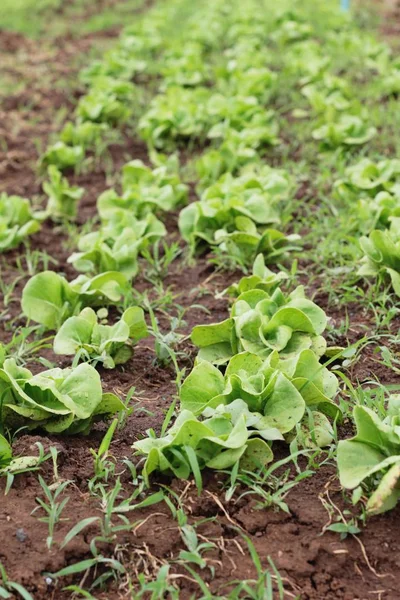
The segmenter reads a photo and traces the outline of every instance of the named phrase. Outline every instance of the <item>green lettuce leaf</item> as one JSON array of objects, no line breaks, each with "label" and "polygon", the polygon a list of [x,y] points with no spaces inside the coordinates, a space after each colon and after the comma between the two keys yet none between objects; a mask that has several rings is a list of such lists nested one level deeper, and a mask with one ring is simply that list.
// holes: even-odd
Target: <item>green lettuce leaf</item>
[{"label": "green lettuce leaf", "polygon": [[124,363],[132,356],[134,344],[140,339],[146,337],[148,333],[143,311],[140,307],[132,307],[126,310],[119,321],[111,326],[98,323],[98,318],[93,309],[87,307],[81,311],[79,315],[68,318],[63,324],[55,336],[53,346],[55,354],[74,355],[79,352],[82,357],[98,362],[102,362],[105,368],[114,368],[116,364]]},{"label": "green lettuce leaf", "polygon": [[87,364],[81,364],[75,368],[65,369],[54,368],[34,375],[27,369],[18,366],[13,359],[6,359],[0,371],[0,387],[3,391],[3,403],[1,409],[1,425],[13,428],[25,426],[31,429],[40,428],[52,433],[67,433],[88,432],[96,417],[123,410],[124,404],[115,396],[103,398],[100,376],[94,368]]},{"label": "green lettuce leaf", "polygon": [[33,276],[27,283],[23,289],[21,303],[22,310],[25,316],[49,329],[56,329],[69,317],[78,313],[83,306],[102,306],[112,303],[118,302],[124,292],[128,291],[129,285],[123,274],[116,272],[109,272],[90,278],[83,275],[70,282],[60,275],[52,271],[44,271]]}]

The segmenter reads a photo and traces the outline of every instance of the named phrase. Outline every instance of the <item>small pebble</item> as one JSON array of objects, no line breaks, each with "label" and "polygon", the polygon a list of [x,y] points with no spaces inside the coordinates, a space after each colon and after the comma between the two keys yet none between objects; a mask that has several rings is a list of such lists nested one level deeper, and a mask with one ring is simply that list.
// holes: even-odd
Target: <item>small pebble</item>
[{"label": "small pebble", "polygon": [[23,528],[20,528],[16,530],[16,536],[18,540],[19,541],[24,543],[27,538],[28,537]]}]

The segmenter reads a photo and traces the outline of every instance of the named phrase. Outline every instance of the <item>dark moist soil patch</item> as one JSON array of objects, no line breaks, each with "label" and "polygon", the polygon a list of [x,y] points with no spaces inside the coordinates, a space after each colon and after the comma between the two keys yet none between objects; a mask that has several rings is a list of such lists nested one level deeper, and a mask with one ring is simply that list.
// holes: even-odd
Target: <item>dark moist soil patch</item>
[{"label": "dark moist soil patch", "polygon": [[[281,573],[288,591],[306,600],[348,600],[374,598],[394,600],[399,598],[397,575],[400,565],[400,509],[370,520],[366,529],[356,539],[351,536],[341,542],[337,534],[322,531],[331,518],[323,505],[329,502],[342,511],[352,507],[341,495],[334,466],[326,464],[292,490],[286,498],[290,514],[257,504],[259,499],[249,496],[226,503],[223,487],[223,475],[204,472],[204,490],[199,497],[192,482],[169,481],[160,477],[156,482],[168,484],[178,494],[192,523],[207,520],[198,526],[198,533],[215,544],[215,549],[205,555],[215,569],[215,578],[207,568],[200,573],[214,594],[227,593],[226,582],[252,578],[256,574],[242,534],[249,535],[265,566],[270,555]],[[58,473],[60,480],[71,480],[68,502],[56,531],[54,545],[49,552],[46,547],[47,525],[38,520],[39,512],[32,516],[36,497],[43,495],[35,474],[19,475],[8,495],[2,495],[0,561],[4,564],[10,579],[24,584],[36,600],[63,600],[71,596],[61,591],[61,585],[47,585],[45,574],[90,557],[89,542],[97,532],[95,524],[84,531],[61,551],[59,546],[69,529],[81,519],[101,515],[100,503],[89,494],[87,481],[93,476],[93,459],[89,448],[97,449],[107,428],[107,424],[97,424],[89,436],[82,438],[22,435],[13,442],[15,455],[36,453],[35,442],[41,442],[46,450],[54,444],[58,451]],[[61,106],[73,107],[74,99],[66,92],[40,86],[40,68],[33,77],[37,95],[24,92],[8,98],[3,106],[0,134],[7,142],[0,155],[1,190],[31,196],[41,192],[35,166],[38,156],[36,138],[44,145],[54,130],[54,115]],[[151,427],[158,431],[176,390],[173,369],[156,366],[152,341],[143,339],[129,363],[113,371],[100,370],[104,388],[125,395],[132,386],[136,389],[134,407],[124,429],[116,434],[110,449],[117,462],[116,472],[122,472],[122,459],[132,459],[131,445]],[[177,558],[184,548],[177,525],[165,503],[134,513],[132,530],[119,536],[113,545],[100,547],[105,556],[112,556],[118,541],[118,556],[134,582],[138,573],[146,573],[151,577],[163,564]],[[216,300],[214,295],[239,278],[239,274],[215,274],[204,256],[190,268],[182,259],[174,262],[164,283],[177,297],[175,301],[186,309],[184,333],[189,334],[194,324],[217,322],[227,317],[227,300]],[[71,277],[77,275],[65,261],[70,252],[63,247],[66,237],[50,223],[45,223],[40,233],[32,237],[31,249],[45,251],[59,262],[56,268]],[[88,50],[91,44],[109,36],[110,32],[101,32],[61,46],[47,67],[54,81],[62,75],[71,76],[71,57]],[[95,216],[96,198],[107,186],[105,173],[100,168],[91,173],[71,177],[71,181],[86,188],[79,215],[80,225]],[[352,380],[366,381],[375,375],[387,383],[395,383],[392,372],[378,364],[379,357],[367,346],[351,374]],[[45,64],[49,57],[42,54],[38,45],[17,35],[0,32],[0,50],[9,54],[24,48],[32,65]],[[108,148],[117,170],[128,158],[148,161],[145,145],[125,131],[121,144]],[[16,326],[21,325],[19,299],[26,277],[16,285],[11,301],[3,314],[2,340],[8,342]],[[355,304],[350,311],[350,342],[359,339],[371,321]],[[25,253],[20,249],[1,257],[1,278],[9,284],[18,276],[17,259]],[[171,567],[183,600],[199,593],[183,567],[176,564]],[[123,583],[103,593],[94,592],[99,600],[129,599],[130,595]],[[169,240],[178,239],[177,213],[165,218]],[[61,366],[69,366],[69,360],[46,350],[43,356]],[[183,347],[188,356],[181,364],[190,369],[195,351],[188,340]],[[154,293],[149,282],[140,276],[135,284],[138,290]],[[46,462],[41,473],[47,482],[53,481],[52,463]],[[126,496],[134,490],[131,480],[126,473],[121,476]],[[344,311],[331,309],[333,326],[345,318]],[[351,436],[351,429],[344,423],[340,437]],[[279,458],[286,455],[287,449],[277,446],[276,453]],[[160,314],[160,327],[167,328],[168,320]],[[33,362],[30,366],[36,372],[43,367]],[[191,307],[201,303],[207,310]],[[324,297],[318,299],[324,307]],[[307,188],[298,193],[307,194]]]},{"label": "dark moist soil patch", "polygon": [[[215,548],[207,554],[208,562],[216,568],[214,580],[206,570],[201,574],[214,594],[222,590],[228,581],[254,578],[254,568],[250,560],[242,534],[249,536],[262,559],[271,556],[284,579],[288,590],[301,595],[303,599],[366,599],[379,590],[383,599],[398,599],[398,588],[395,575],[399,566],[399,510],[371,520],[366,531],[356,539],[351,537],[341,542],[337,535],[329,532],[320,535],[329,518],[322,502],[329,500],[342,510],[349,506],[344,504],[336,482],[334,468],[326,466],[293,490],[288,499],[291,515],[270,508],[259,509],[256,500],[249,497],[227,504],[221,491],[221,478],[212,473],[204,473],[204,491],[199,498],[192,483],[172,481],[171,488],[178,493],[192,524],[207,519],[197,530],[199,535],[215,544]],[[95,525],[89,528],[61,551],[57,548],[72,525],[83,518],[100,515],[99,507],[87,492],[86,481],[92,474],[92,461],[87,448],[98,444],[101,436],[94,432],[88,440],[66,439],[60,440],[23,436],[16,442],[16,451],[33,452],[32,442],[40,440],[45,446],[56,443],[59,451],[59,478],[75,480],[69,489],[70,500],[63,514],[70,521],[63,521],[56,530],[54,550],[46,551],[47,526],[30,514],[41,489],[33,475],[18,478],[12,490],[2,501],[2,533],[8,544],[0,550],[0,558],[11,576],[33,592],[35,599],[66,598],[57,587],[46,585],[44,572],[54,572],[66,565],[90,557],[89,544],[91,537],[97,533]],[[184,549],[176,524],[164,503],[143,511],[136,511],[132,531],[122,534],[118,539],[121,549],[119,557],[134,579],[136,570],[151,574],[165,562],[178,557],[180,550]],[[190,598],[197,588],[183,577],[178,580],[182,599]],[[95,596],[103,599],[130,598],[129,594],[111,587],[105,594]],[[127,452],[127,443],[117,437],[112,446],[114,455]],[[184,569],[177,564],[172,570],[174,574],[186,575]],[[51,465],[45,465],[43,476],[47,479],[51,477]],[[112,556],[113,547],[103,546],[103,554]],[[126,478],[124,482],[128,494],[131,482]]]}]

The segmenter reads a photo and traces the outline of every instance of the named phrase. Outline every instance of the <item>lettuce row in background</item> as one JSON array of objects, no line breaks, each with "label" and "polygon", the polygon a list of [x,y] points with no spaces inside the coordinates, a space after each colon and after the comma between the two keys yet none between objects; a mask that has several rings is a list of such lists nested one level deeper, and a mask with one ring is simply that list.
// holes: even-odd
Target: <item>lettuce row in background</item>
[{"label": "lettuce row in background", "polygon": [[102,363],[105,368],[113,368],[117,365],[127,362],[133,354],[133,348],[137,341],[147,336],[148,332],[143,310],[139,307],[130,307],[123,314],[120,320],[111,326],[103,324],[98,322],[98,317],[92,308],[87,307],[82,310],[79,315],[68,318],[62,325],[55,337],[53,346],[55,354],[66,355],[78,355],[84,359]]},{"label": "lettuce row in background", "polygon": [[156,74],[161,67],[152,68],[157,64],[157,58],[166,44],[170,26],[174,23],[175,13],[170,6],[162,6],[154,7],[121,34],[115,46],[106,52],[101,61],[96,61],[81,73],[81,79],[88,91],[79,101],[74,121],[70,121],[61,133],[59,141],[48,147],[41,160],[42,166],[54,165],[61,170],[80,166],[84,160],[88,149],[93,149],[96,153],[96,146],[104,147],[103,140],[112,132],[112,128],[126,121],[138,107],[138,98],[139,88],[131,82],[136,75],[145,72]]},{"label": "lettuce row in background", "polygon": [[[328,147],[363,144],[376,134],[375,128],[369,127],[359,106],[352,101],[352,95],[347,82],[329,72],[332,60],[321,48],[318,38],[318,29],[311,28],[294,13],[276,14],[260,20],[260,30],[251,22],[246,23],[241,15],[233,25],[227,24],[221,54],[214,61],[203,55],[203,66],[208,61],[212,70],[213,90],[203,86],[210,74],[199,71],[201,49],[194,44],[191,57],[183,51],[167,52],[162,59],[168,64],[171,59],[171,69],[176,68],[176,54],[180,57],[179,64],[182,69],[183,81],[176,75],[161,84],[162,93],[154,98],[149,110],[142,118],[139,125],[143,137],[151,147],[172,148],[183,138],[210,138],[224,145],[230,136],[251,128],[253,143],[241,145],[243,153],[277,143],[278,126],[273,114],[265,110],[265,104],[273,95],[278,87],[276,74],[266,66],[271,57],[281,53],[282,71],[288,75],[296,75],[313,107],[322,117],[321,128],[313,134]],[[373,48],[368,45],[369,39],[365,35],[365,48],[355,37],[354,32],[347,28],[343,16],[333,15],[340,25],[327,33],[327,39],[333,55],[344,47],[354,46],[354,51],[349,54],[368,63],[371,70],[377,69],[384,44]],[[224,167],[215,169],[216,176],[234,170],[229,160],[224,160]],[[210,163],[218,160],[216,152],[211,149]],[[294,35],[294,32],[308,29],[307,35]],[[234,149],[229,143],[229,154],[234,157]],[[256,107],[264,103],[263,113]],[[268,30],[268,42],[264,39]],[[192,72],[192,63],[197,65]]]},{"label": "lettuce row in background", "polygon": [[61,275],[52,271],[45,271],[32,277],[25,286],[22,293],[21,306],[24,315],[33,321],[42,325],[47,329],[54,330],[58,329],[63,322],[70,317],[79,313],[81,309],[87,306],[96,307],[101,307],[118,302],[124,294],[128,292],[130,286],[124,275],[118,272],[106,272],[92,278],[82,275],[69,282]]},{"label": "lettuce row in background", "polygon": [[82,364],[72,369],[66,369],[54,368],[34,375],[26,368],[18,367],[13,359],[6,359],[0,371],[0,382],[1,404],[0,421],[2,427],[16,429],[22,426],[32,429],[44,429],[50,433],[66,433],[70,434],[85,433],[89,431],[95,420],[114,414],[124,409],[124,405],[116,395],[109,393],[103,395],[100,377],[94,368],[87,364]]},{"label": "lettuce row in background", "polygon": [[9,196],[3,192],[0,196],[0,252],[15,248],[29,236],[40,230],[40,215],[34,213],[28,199],[13,195]]}]

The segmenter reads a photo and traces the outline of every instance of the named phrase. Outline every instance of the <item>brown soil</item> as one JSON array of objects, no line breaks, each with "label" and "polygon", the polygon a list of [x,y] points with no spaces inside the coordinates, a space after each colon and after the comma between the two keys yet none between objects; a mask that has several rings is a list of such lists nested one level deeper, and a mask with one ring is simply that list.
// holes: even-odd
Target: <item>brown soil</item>
[{"label": "brown soil", "polygon": [[[200,573],[214,594],[227,593],[226,582],[255,577],[254,565],[250,559],[243,533],[250,538],[266,567],[270,555],[283,577],[289,598],[298,595],[304,600],[347,600],[377,598],[392,600],[400,598],[397,574],[400,563],[400,507],[388,514],[369,520],[367,528],[357,538],[350,536],[341,541],[337,534],[328,531],[321,535],[331,518],[325,507],[328,502],[334,511],[351,510],[351,504],[342,496],[333,464],[327,463],[293,489],[287,497],[289,513],[256,504],[259,499],[247,495],[240,499],[240,489],[229,502],[225,500],[223,476],[208,472],[204,473],[204,490],[199,497],[193,483],[163,480],[177,493],[192,523],[201,522],[197,530],[203,541],[212,541],[216,547],[206,554],[209,566],[215,568],[214,579],[208,567]],[[88,545],[98,529],[95,523],[60,551],[59,545],[72,526],[83,518],[101,515],[101,504],[88,492],[88,481],[93,475],[93,458],[89,449],[98,447],[107,426],[99,423],[87,438],[20,435],[14,441],[14,454],[35,454],[35,442],[41,442],[46,449],[54,444],[58,451],[58,476],[61,481],[70,480],[69,500],[56,531],[54,545],[49,552],[46,547],[47,525],[39,520],[41,511],[31,514],[36,505],[35,498],[43,495],[35,473],[18,476],[8,495],[2,495],[0,559],[10,579],[26,586],[36,600],[71,598],[70,592],[61,592],[61,584],[47,583],[45,575],[92,556]],[[36,168],[38,143],[43,146],[58,127],[54,117],[60,106],[71,110],[80,90],[70,91],[69,83],[77,72],[71,65],[75,57],[86,54],[91,46],[109,37],[110,31],[91,35],[70,44],[67,38],[49,54],[43,52],[38,44],[15,34],[0,32],[0,47],[14,69],[22,70],[22,55],[25,62],[23,77],[29,81],[28,90],[6,98],[0,112],[0,136],[5,140],[0,153],[1,191],[30,196],[41,194]],[[117,463],[116,472],[123,472],[122,459],[132,457],[131,445],[150,428],[159,429],[176,390],[173,369],[155,365],[155,351],[149,340],[142,340],[131,361],[113,371],[100,370],[104,388],[125,395],[131,387],[135,387],[134,409],[124,429],[118,432],[110,446]],[[150,577],[164,564],[179,559],[179,552],[185,549],[177,525],[166,505],[162,504],[132,513],[132,529],[120,535],[113,545],[100,545],[103,555],[116,557],[123,563],[132,581],[136,581],[138,572]],[[222,320],[228,313],[227,300],[215,300],[214,294],[238,278],[238,274],[215,274],[204,256],[192,268],[179,260],[174,263],[165,282],[177,296],[176,302],[186,308],[184,333],[188,333],[195,324]],[[50,223],[45,223],[41,231],[32,238],[31,248],[46,252],[58,261],[57,269],[72,277],[75,273],[65,262],[70,252],[63,245],[67,238]],[[95,216],[95,199],[107,186],[105,173],[99,166],[94,172],[70,178],[86,189],[79,216],[81,224]],[[378,363],[379,356],[368,346],[348,374],[354,383],[376,377],[385,382],[395,383],[392,372]],[[7,306],[3,306],[0,340],[8,341],[16,327],[25,323],[20,316],[19,297],[26,278],[21,277]],[[126,157],[147,159],[145,146],[127,133],[122,144],[109,148],[116,170],[126,161]],[[198,588],[190,574],[177,561],[172,568],[182,600],[199,596]],[[347,307],[351,324],[349,342],[359,340],[372,322],[371,315],[363,314],[356,305]],[[1,256],[1,276],[4,282],[12,282],[19,274],[17,261],[24,254],[22,249]],[[99,600],[133,597],[125,585],[111,582],[106,592],[96,594]],[[187,340],[181,366],[191,367],[195,350]],[[333,329],[346,317],[344,311],[329,307]],[[121,477],[126,497],[135,489],[126,471]],[[176,215],[167,218],[170,239],[177,238]],[[52,465],[49,460],[40,471],[47,483],[53,479]],[[42,355],[63,367],[70,361],[53,355],[48,349]],[[152,293],[152,285],[140,278],[134,286]],[[53,84],[62,77],[66,78],[65,87],[56,90]],[[320,292],[316,300],[325,307],[327,300]],[[284,457],[287,450],[277,446],[277,457]],[[207,308],[207,313],[193,306],[200,304]],[[168,325],[160,313],[161,328]],[[40,370],[40,365],[32,363],[32,370]],[[69,582],[79,584],[78,575]],[[43,71],[48,78],[43,86]]]}]

